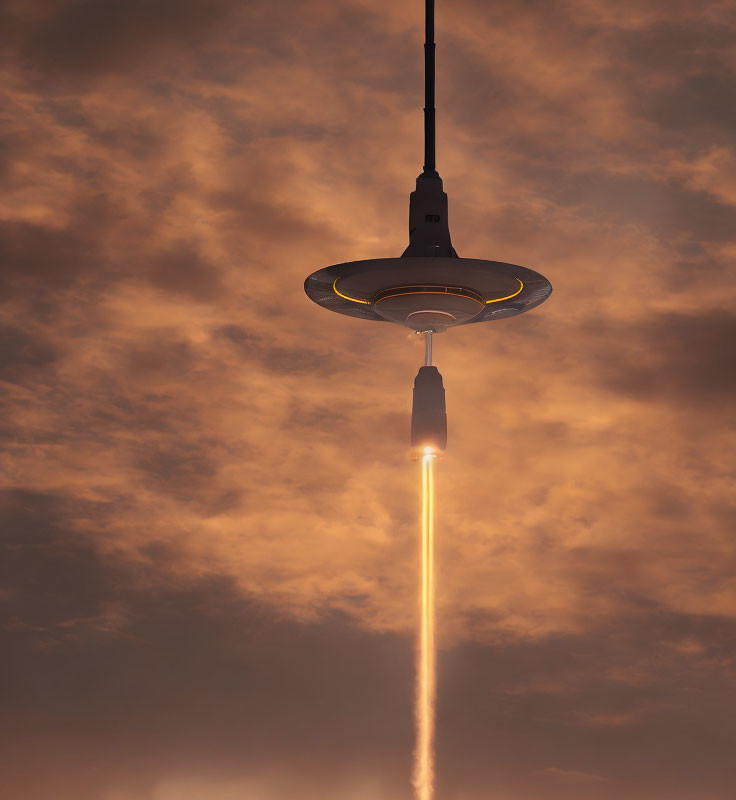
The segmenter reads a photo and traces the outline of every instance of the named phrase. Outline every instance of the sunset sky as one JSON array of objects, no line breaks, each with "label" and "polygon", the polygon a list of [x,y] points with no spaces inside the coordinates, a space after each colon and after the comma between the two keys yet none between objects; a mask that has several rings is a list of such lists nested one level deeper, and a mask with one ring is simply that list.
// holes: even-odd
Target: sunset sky
[{"label": "sunset sky", "polygon": [[[340,261],[399,256],[408,242],[408,196],[422,165],[423,2],[414,0],[5,0],[0,9],[0,431],[3,440],[0,538],[0,795],[17,800],[411,800],[413,636],[417,617],[418,467],[407,455],[411,388],[424,346],[409,330],[328,313],[307,299],[302,282],[311,271]],[[438,669],[437,800],[731,800],[736,782],[736,506],[734,495],[736,408],[736,11],[733,0],[437,0],[437,164],[449,197],[452,241],[461,256],[518,263],[544,273],[555,289],[549,301],[527,315],[453,330],[435,339],[435,357],[447,391],[449,445],[437,469]]]}]

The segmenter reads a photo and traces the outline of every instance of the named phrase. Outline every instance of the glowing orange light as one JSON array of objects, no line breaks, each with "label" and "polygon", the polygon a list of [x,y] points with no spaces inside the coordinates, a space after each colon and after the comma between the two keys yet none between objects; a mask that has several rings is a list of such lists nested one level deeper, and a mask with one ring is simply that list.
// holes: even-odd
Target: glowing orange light
[{"label": "glowing orange light", "polygon": [[435,457],[431,447],[425,447],[421,461],[422,471],[422,515],[420,617],[419,644],[417,652],[416,715],[416,745],[413,781],[417,800],[433,800],[434,763],[434,734],[436,681],[435,676],[435,650],[434,617],[435,613],[434,560],[434,470]]},{"label": "glowing orange light", "polygon": [[[415,287],[424,291],[412,293],[399,292],[397,295],[387,295],[380,298],[379,301],[392,297],[399,296],[406,294],[445,294],[455,296],[467,297],[475,300],[467,294],[452,292],[449,287],[442,287],[441,291],[435,291],[424,289],[424,287]],[[352,297],[345,294],[337,289],[338,277],[333,283],[332,288],[335,294],[348,301],[362,304],[371,305],[371,301]],[[524,289],[524,285],[520,278],[515,278],[519,284],[518,290],[513,293],[506,296],[485,301],[485,304],[491,304],[514,298],[520,294]],[[415,288],[410,285],[405,287],[392,287],[396,289],[409,288]]]},{"label": "glowing orange light", "polygon": [[332,288],[335,293],[339,296],[349,301],[364,304],[370,305],[370,301],[354,298],[346,295],[340,292],[336,287],[339,278],[336,278],[333,284]]},{"label": "glowing orange light", "polygon": [[[468,295],[450,291],[447,289],[440,291],[429,291],[407,292],[397,292],[399,293],[381,296],[376,302],[380,302],[383,300],[395,297],[414,296],[414,295],[435,294],[462,297],[479,302],[473,297],[469,297]],[[486,302],[498,302],[494,300]],[[503,300],[507,298],[499,298]]]},{"label": "glowing orange light", "polygon": [[499,302],[510,299],[517,296],[522,292],[524,288],[524,284],[519,278],[515,278],[520,285],[519,289],[515,292],[507,296],[490,300],[486,300],[486,304],[489,304]]},{"label": "glowing orange light", "polygon": [[471,299],[481,303],[483,302],[483,296],[474,290],[457,286],[449,286],[442,284],[415,284],[411,285],[394,286],[383,290],[374,298],[374,302],[379,302],[384,299],[391,297],[402,296],[413,296],[419,294],[443,294]]}]

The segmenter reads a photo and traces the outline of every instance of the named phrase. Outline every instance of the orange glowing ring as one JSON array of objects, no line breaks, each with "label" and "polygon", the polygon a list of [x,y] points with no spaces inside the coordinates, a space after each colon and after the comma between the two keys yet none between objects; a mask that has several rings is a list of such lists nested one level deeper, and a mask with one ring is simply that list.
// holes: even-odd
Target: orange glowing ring
[{"label": "orange glowing ring", "polygon": [[[351,302],[370,306],[374,303],[397,295],[386,293],[390,291],[399,294],[423,293],[432,294],[445,294],[468,297],[474,299],[482,296],[473,290],[457,287],[429,286],[413,285],[392,287],[381,292],[371,301],[352,297],[340,292],[337,288],[339,277],[333,281],[332,288],[333,292],[340,297]],[[485,305],[501,302],[518,296],[524,289],[524,283],[520,278],[515,277],[520,287],[513,293],[503,297],[485,300]],[[411,292],[399,291],[406,289],[414,290]]]},{"label": "orange glowing ring", "polygon": [[511,299],[519,295],[524,289],[524,285],[522,281],[518,277],[514,279],[516,279],[520,285],[519,289],[515,292],[507,296],[490,300],[485,300],[486,304],[489,304],[499,302],[506,300]]},{"label": "orange glowing ring", "polygon": [[451,286],[439,284],[428,284],[426,285],[411,285],[390,287],[381,291],[373,297],[373,303],[376,304],[381,301],[389,298],[401,296],[421,294],[436,294],[463,297],[474,300],[480,304],[483,304],[483,296],[474,290],[456,286]]},{"label": "orange glowing ring", "polygon": [[347,300],[352,302],[370,305],[370,301],[354,298],[346,295],[342,293],[336,288],[339,277],[335,279],[332,285],[332,288],[335,294]]}]

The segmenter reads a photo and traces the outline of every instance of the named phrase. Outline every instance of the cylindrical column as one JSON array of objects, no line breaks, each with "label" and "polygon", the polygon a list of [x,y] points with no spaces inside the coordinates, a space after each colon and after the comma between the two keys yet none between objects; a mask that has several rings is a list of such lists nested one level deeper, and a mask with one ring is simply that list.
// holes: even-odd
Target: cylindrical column
[{"label": "cylindrical column", "polygon": [[414,383],[411,424],[411,457],[416,458],[428,452],[440,455],[444,452],[447,442],[447,429],[444,386],[441,375],[435,366],[421,366]]},{"label": "cylindrical column", "polygon": [[425,154],[423,172],[432,174],[436,173],[435,152],[435,53],[434,30],[434,0],[426,0],[426,27],[425,54],[425,105],[424,109],[425,135]]}]

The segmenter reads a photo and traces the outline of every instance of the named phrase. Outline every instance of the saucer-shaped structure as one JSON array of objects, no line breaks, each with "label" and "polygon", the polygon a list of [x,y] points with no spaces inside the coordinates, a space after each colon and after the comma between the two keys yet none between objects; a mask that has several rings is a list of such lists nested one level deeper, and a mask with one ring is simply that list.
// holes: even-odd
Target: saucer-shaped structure
[{"label": "saucer-shaped structure", "polygon": [[534,308],[550,295],[552,288],[546,278],[531,269],[502,262],[454,257],[406,256],[398,258],[373,259],[332,265],[314,272],[305,280],[305,292],[313,301],[329,310],[363,319],[395,322],[416,331],[442,331],[449,327],[513,316]]},{"label": "saucer-shaped structure", "polygon": [[508,263],[459,257],[451,242],[448,218],[448,199],[435,163],[435,123],[434,0],[426,0],[424,143],[425,147],[424,164],[409,202],[409,242],[401,257],[366,260],[336,264],[314,272],[305,280],[305,293],[316,303],[331,311],[363,319],[394,322],[419,332],[433,332],[460,325],[514,316],[536,307],[550,295],[552,288],[548,280],[535,271]]}]

